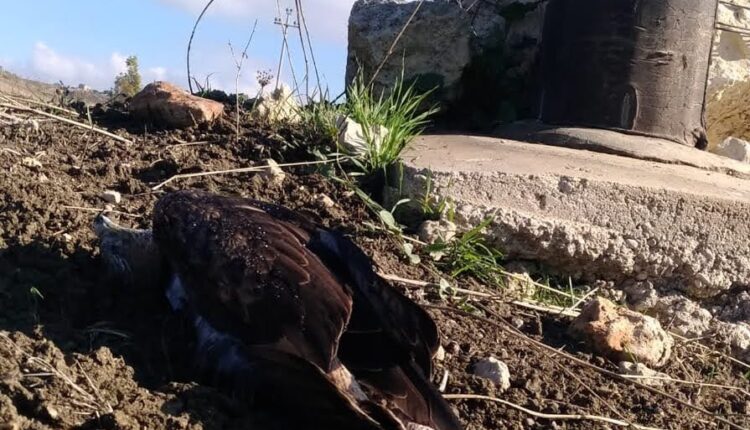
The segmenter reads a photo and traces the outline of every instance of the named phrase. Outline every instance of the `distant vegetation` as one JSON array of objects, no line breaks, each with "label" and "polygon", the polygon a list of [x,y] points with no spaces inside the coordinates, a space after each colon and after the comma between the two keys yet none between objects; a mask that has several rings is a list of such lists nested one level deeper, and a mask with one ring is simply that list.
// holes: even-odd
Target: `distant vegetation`
[{"label": "distant vegetation", "polygon": [[126,59],[127,71],[118,75],[115,79],[114,90],[115,94],[123,94],[127,96],[132,96],[138,93],[141,88],[141,78],[138,66],[138,60],[136,56],[131,56]]}]

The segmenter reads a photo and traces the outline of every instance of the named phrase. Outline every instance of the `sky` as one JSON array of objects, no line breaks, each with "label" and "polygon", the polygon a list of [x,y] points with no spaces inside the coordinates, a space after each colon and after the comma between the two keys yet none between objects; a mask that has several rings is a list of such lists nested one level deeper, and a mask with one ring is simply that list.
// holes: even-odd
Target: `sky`
[{"label": "sky", "polygon": [[[138,57],[144,84],[156,80],[166,80],[187,88],[185,61],[187,42],[194,23],[207,0],[49,0],[13,1],[1,0],[3,4],[0,24],[0,67],[25,77],[53,83],[59,81],[76,86],[81,83],[96,89],[110,89],[116,75],[124,70],[126,57],[133,54]],[[257,28],[248,50],[248,57],[243,64],[239,90],[252,95],[257,92],[256,71],[267,70],[276,75],[282,38],[280,26],[274,24],[274,18],[279,15],[276,0],[215,0],[198,27],[193,43],[191,58],[192,75],[203,84],[208,76],[211,88],[234,92],[236,68],[229,46],[230,41],[237,57],[246,44],[257,19]],[[343,89],[346,58],[346,32],[348,15],[354,0],[305,0],[303,7],[323,86],[334,95]],[[298,32],[292,28],[288,38],[293,67],[300,81],[304,68]],[[293,80],[288,63],[285,59],[281,80],[293,87]],[[293,2],[278,0],[282,18],[286,7],[293,7]]]}]

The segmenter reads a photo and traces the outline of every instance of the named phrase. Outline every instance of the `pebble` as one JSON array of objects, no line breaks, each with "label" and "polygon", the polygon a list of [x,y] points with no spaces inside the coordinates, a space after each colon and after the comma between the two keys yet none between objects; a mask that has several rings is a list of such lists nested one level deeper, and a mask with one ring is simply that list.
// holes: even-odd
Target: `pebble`
[{"label": "pebble", "polygon": [[446,352],[444,348],[440,345],[437,350],[434,357],[436,361],[443,361],[445,358]]},{"label": "pebble", "polygon": [[316,197],[316,202],[327,208],[331,208],[335,206],[335,202],[328,196],[324,194],[318,194]]},{"label": "pebble", "polygon": [[278,185],[282,184],[286,176],[284,172],[275,160],[271,159],[267,159],[266,161],[269,168],[265,170],[260,174],[270,180],[274,184]]},{"label": "pebble", "polygon": [[508,365],[494,357],[490,356],[475,363],[473,370],[474,375],[491,381],[502,391],[509,389],[511,385],[510,382],[510,373]]},{"label": "pebble", "polygon": [[119,192],[111,190],[106,190],[101,194],[101,198],[108,203],[113,204],[119,204],[121,201],[121,195]]}]

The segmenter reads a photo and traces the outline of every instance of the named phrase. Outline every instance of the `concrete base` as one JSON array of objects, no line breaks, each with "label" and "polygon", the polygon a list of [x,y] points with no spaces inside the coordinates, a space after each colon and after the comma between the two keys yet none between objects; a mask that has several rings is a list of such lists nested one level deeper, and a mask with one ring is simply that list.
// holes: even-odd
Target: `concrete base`
[{"label": "concrete base", "polygon": [[711,153],[663,139],[602,129],[553,126],[536,121],[521,121],[509,125],[505,125],[495,130],[494,136],[513,140],[594,151],[644,160],[661,162],[667,164],[680,164],[750,179],[750,165]]},{"label": "concrete base", "polygon": [[496,218],[488,233],[492,241],[512,259],[532,259],[561,274],[584,280],[611,280],[621,285],[648,281],[661,291],[679,290],[696,299],[715,297],[733,286],[750,284],[750,181],[718,172],[684,165],[660,163],[601,153],[491,138],[450,135],[420,137],[404,155],[404,192],[417,200],[424,197],[428,174],[432,182],[431,193],[454,201],[458,226],[467,228],[494,214]]}]

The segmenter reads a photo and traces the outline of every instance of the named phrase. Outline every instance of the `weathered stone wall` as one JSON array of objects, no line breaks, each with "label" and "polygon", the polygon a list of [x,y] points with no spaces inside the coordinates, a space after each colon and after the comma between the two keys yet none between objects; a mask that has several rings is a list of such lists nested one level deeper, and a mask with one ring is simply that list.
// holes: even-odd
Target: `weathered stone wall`
[{"label": "weathered stone wall", "polygon": [[[470,123],[490,125],[495,122],[537,117],[537,58],[547,0],[504,0],[469,2],[463,4],[458,1],[434,0],[423,3],[412,24],[406,31],[375,80],[376,87],[381,89],[390,87],[403,70],[406,79],[416,79],[423,90],[438,86],[434,99],[450,107],[447,117]],[[385,56],[395,37],[401,30],[419,1],[414,0],[358,0],[353,7],[349,23],[349,47],[346,80],[350,83],[360,66],[370,77]],[[750,38],[732,32],[718,30],[716,36],[708,84],[708,130],[710,145],[714,146],[725,137],[737,134],[737,118],[750,118],[750,113],[732,108],[730,118],[726,118],[727,105],[737,106],[743,104],[750,107],[750,103],[719,97],[720,92],[732,85],[750,81]],[[718,16],[718,22],[735,27],[750,27],[750,10],[721,4]],[[750,94],[738,90],[738,96],[750,101]],[[750,0],[734,0],[739,5],[750,6]]]},{"label": "weathered stone wall", "polygon": [[[545,1],[513,0],[479,1],[465,5],[453,0],[435,0],[422,3],[411,24],[405,31],[392,53],[374,80],[376,90],[388,89],[403,74],[406,81],[416,81],[419,88],[424,90],[436,88],[432,100],[451,106],[450,116],[479,123],[492,117],[507,117],[511,119],[520,115],[515,110],[518,105],[530,106],[528,91],[533,74],[533,68],[540,39]],[[349,22],[349,46],[346,79],[349,84],[361,69],[368,80],[386,56],[394,40],[418,5],[419,1],[381,0],[358,0],[354,5]]]}]

